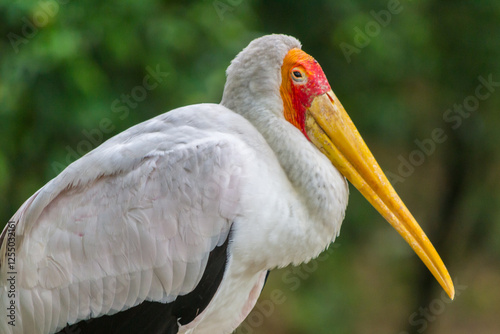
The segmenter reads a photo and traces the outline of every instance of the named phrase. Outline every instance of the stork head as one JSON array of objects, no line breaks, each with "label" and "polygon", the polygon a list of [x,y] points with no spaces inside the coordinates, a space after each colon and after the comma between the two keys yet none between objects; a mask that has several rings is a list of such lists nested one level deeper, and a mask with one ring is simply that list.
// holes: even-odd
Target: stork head
[{"label": "stork head", "polygon": [[309,138],[305,124],[307,110],[311,105],[316,96],[320,96],[331,90],[329,83],[319,64],[314,58],[298,48],[294,48],[288,52],[283,61],[281,72],[282,79],[280,89],[280,94],[283,101],[285,118],[302,132],[308,138]]},{"label": "stork head", "polygon": [[448,272],[437,252],[423,231],[397,194],[384,174],[340,102],[331,89],[327,79],[318,62],[312,57],[298,48],[293,48],[285,55],[281,69],[281,80],[280,93],[283,103],[284,117],[297,128],[322,152],[326,155],[337,169],[344,175],[401,235],[426,265],[450,297],[454,298],[454,289],[452,281]]},{"label": "stork head", "polygon": [[[331,89],[325,74],[316,60],[301,49],[301,45],[295,38],[282,35],[268,35],[252,41],[233,61],[227,71],[227,79],[221,104],[243,115],[258,127],[264,121],[273,117],[263,118],[268,113],[290,122],[331,161],[334,166],[344,175],[400,234],[423,261],[450,297],[454,298],[454,287],[449,274],[440,257],[423,231],[397,194],[384,174],[340,102]],[[267,132],[266,124],[261,128]]]}]

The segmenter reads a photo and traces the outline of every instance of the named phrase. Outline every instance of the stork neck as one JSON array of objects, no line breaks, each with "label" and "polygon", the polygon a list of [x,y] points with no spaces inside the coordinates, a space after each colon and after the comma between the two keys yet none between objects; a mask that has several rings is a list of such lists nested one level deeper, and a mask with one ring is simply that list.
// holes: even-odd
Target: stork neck
[{"label": "stork neck", "polygon": [[347,204],[348,194],[347,182],[325,155],[320,152],[299,130],[277,113],[261,110],[254,110],[243,114],[257,129],[263,136],[273,151],[294,191],[286,196],[281,196],[290,202],[285,203],[291,210],[288,217],[281,216],[279,222],[275,222],[285,242],[276,244],[276,248],[283,248],[283,243],[291,247],[284,252],[289,255],[287,263],[279,263],[278,266],[285,265],[291,262],[295,264],[306,261],[316,256],[330,244],[338,234]]},{"label": "stork neck", "polygon": [[[319,220],[330,225],[333,216],[339,216],[340,210],[342,219],[347,203],[347,184],[345,179],[332,164],[325,155],[318,150],[304,135],[301,131],[285,120],[271,113],[266,127],[259,128],[259,124],[255,124],[275,153],[284,171],[297,193],[308,209],[310,216],[315,216]],[[337,211],[332,215],[331,208],[334,203]]]},{"label": "stork neck", "polygon": [[[251,228],[245,230],[244,237],[252,241],[245,246],[252,249],[249,254],[260,254],[259,269],[267,269],[306,262],[320,254],[338,235],[343,218],[347,203],[348,191],[346,180],[333,166],[329,160],[295,127],[284,119],[270,112],[263,111],[254,118],[247,117],[262,135],[274,153],[289,184],[280,184],[275,193],[271,193],[269,198],[263,199],[262,207],[269,207],[262,212],[274,210],[275,214],[266,215],[258,222],[252,220]],[[255,255],[251,257],[250,261],[256,261]],[[262,231],[266,231],[266,235],[263,239]]]}]

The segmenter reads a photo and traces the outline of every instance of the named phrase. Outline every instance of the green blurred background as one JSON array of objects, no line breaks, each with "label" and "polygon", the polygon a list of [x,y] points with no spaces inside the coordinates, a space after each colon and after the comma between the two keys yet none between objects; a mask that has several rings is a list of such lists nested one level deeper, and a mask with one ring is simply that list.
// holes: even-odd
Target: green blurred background
[{"label": "green blurred background", "polygon": [[[500,182],[497,176],[500,165],[500,2],[493,0],[471,1],[308,1],[220,0],[192,1],[71,0],[17,1],[0,0],[0,18],[0,226],[7,222],[24,200],[60,172],[62,168],[113,135],[137,123],[179,106],[202,102],[217,102],[221,100],[226,68],[234,56],[254,38],[271,33],[287,33],[300,39],[305,50],[319,60],[332,86],[398,192],[428,234],[449,268],[457,289],[456,299],[451,304],[426,268],[402,240],[354,188],[341,234],[328,252],[306,266],[273,271],[254,312],[237,332],[242,333],[500,333]],[[156,85],[144,85],[143,78],[154,69],[164,73]]]}]

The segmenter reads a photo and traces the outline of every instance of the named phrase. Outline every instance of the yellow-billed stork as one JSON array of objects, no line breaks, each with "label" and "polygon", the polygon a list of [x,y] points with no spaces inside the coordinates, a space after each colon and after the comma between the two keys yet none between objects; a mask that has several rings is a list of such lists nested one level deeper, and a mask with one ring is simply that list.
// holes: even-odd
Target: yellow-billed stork
[{"label": "yellow-billed stork", "polygon": [[179,108],[132,127],[110,139],[71,165],[28,199],[14,215],[1,235],[0,272],[0,333],[94,333],[230,333],[245,319],[257,301],[268,271],[274,268],[306,262],[319,255],[338,236],[348,200],[347,178],[404,238],[426,265],[452,299],[454,294],[452,281],[437,252],[391,186],[331,88],[318,62],[302,50],[296,38],[283,35],[269,35],[254,40],[233,60],[228,70],[221,104],[200,104]]}]

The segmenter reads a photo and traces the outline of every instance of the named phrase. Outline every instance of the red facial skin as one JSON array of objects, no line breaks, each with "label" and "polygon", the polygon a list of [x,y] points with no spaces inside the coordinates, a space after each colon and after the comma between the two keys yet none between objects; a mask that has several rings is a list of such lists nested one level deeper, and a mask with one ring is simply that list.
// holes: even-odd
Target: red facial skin
[{"label": "red facial skin", "polygon": [[[296,127],[309,139],[305,127],[305,121],[306,111],[311,105],[314,98],[331,90],[329,83],[319,63],[312,57],[300,49],[292,49],[287,54],[284,59],[281,71],[282,73],[282,83],[280,88],[280,92],[284,105],[284,115],[286,119]],[[295,75],[300,73],[299,78]]]}]

